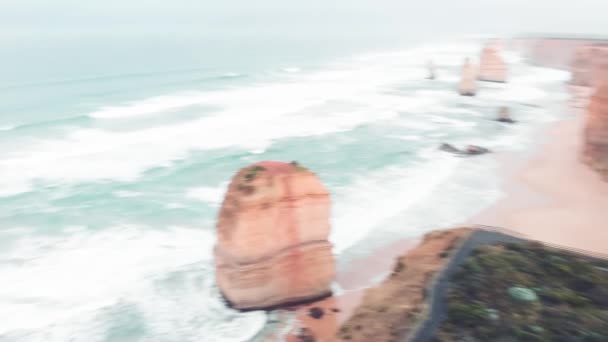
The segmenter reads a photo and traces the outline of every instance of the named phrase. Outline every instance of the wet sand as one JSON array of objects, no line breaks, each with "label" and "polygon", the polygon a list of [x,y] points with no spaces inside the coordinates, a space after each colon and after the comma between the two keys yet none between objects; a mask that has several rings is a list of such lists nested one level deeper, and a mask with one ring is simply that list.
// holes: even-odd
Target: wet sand
[{"label": "wet sand", "polygon": [[480,224],[504,227],[522,234],[530,238],[552,244],[599,253],[608,253],[608,183],[603,181],[597,174],[581,162],[579,158],[582,141],[582,131],[584,123],[584,112],[573,110],[571,117],[554,125],[540,137],[540,147],[529,160],[520,165],[515,161],[516,157],[504,155],[499,158],[507,173],[504,179],[503,189],[507,196],[488,209],[471,219],[468,223]]}]

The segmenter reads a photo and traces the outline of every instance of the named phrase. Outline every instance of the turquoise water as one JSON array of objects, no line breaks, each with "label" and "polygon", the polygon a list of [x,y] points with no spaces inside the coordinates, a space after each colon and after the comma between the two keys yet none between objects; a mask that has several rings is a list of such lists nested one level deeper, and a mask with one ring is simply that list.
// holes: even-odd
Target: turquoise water
[{"label": "turquoise water", "polygon": [[[462,58],[477,55],[480,44],[473,40],[425,45],[415,41],[396,43],[389,49],[383,44],[270,41],[252,41],[236,47],[221,41],[200,41],[192,39],[74,41],[68,40],[8,42],[0,82],[0,241],[0,341],[240,341],[256,333],[266,322],[263,312],[237,313],[224,307],[213,284],[211,251],[214,241],[214,220],[227,183],[236,170],[258,160],[295,160],[316,171],[331,191],[333,201],[332,238],[341,268],[353,257],[385,242],[461,221],[501,197],[492,156],[469,159],[454,158],[435,150],[441,142],[484,145],[496,151],[522,150],[534,145],[538,129],[560,117],[556,109],[564,98],[562,83],[568,76],[558,71],[527,66],[516,54],[505,54],[512,67],[509,84],[484,84],[476,98],[463,98],[454,93]],[[508,128],[491,120],[500,105],[508,105],[521,124]],[[424,65],[431,56],[438,68],[439,80],[427,81]],[[343,284],[336,284],[337,291],[349,289]]]}]

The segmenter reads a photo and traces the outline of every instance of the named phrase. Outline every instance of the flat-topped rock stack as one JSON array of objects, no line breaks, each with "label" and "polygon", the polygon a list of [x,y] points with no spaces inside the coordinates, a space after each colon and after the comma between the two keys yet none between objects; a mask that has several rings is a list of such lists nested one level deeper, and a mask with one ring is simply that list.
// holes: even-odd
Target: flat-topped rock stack
[{"label": "flat-topped rock stack", "polygon": [[608,65],[604,65],[603,69],[600,74],[601,75],[598,81],[593,94],[589,102],[587,113],[586,124],[583,135],[584,139],[583,156],[584,162],[597,171],[608,181]]},{"label": "flat-topped rock stack", "polygon": [[498,45],[492,44],[493,45],[488,45],[482,50],[480,58],[480,64],[478,78],[480,81],[497,82],[504,83],[507,79],[507,69],[506,64],[500,55]]},{"label": "flat-topped rock stack", "polygon": [[327,190],[314,173],[294,163],[266,161],[241,169],[233,178],[229,186],[220,211],[217,224],[217,244],[215,248],[216,281],[225,297],[234,308],[241,309],[259,309],[317,298],[331,293],[330,287],[335,275],[335,268],[332,246],[328,240],[330,229],[330,198]]},{"label": "flat-topped rock stack", "polygon": [[469,58],[464,60],[464,64],[462,68],[461,79],[458,86],[458,91],[460,95],[465,96],[473,96],[476,94],[477,90],[476,80],[477,76],[477,71],[475,65],[471,62]]}]

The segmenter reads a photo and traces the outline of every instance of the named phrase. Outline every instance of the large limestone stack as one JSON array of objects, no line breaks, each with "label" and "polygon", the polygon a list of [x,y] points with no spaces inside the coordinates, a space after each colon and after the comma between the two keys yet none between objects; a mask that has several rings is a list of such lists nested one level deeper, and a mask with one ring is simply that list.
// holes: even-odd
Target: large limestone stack
[{"label": "large limestone stack", "polygon": [[228,188],[217,222],[218,240],[215,248],[216,280],[223,294],[233,307],[240,309],[266,308],[290,302],[302,301],[330,294],[330,287],[335,275],[335,267],[331,244],[327,241],[330,230],[330,202],[329,193],[314,173],[294,163],[270,162],[260,162],[239,171],[233,178]]},{"label": "large limestone stack", "polygon": [[507,70],[506,65],[499,53],[497,48],[493,46],[486,46],[482,51],[480,58],[480,65],[478,79],[482,81],[496,82],[500,82],[502,83],[506,82],[506,76]]},{"label": "large limestone stack", "polygon": [[599,84],[590,100],[584,134],[583,160],[590,166],[601,174],[604,178],[608,180],[608,66],[601,73]]},{"label": "large limestone stack", "polygon": [[477,75],[477,71],[475,67],[467,57],[464,62],[462,70],[461,79],[458,88],[459,94],[465,96],[475,96],[477,89],[476,81]]}]

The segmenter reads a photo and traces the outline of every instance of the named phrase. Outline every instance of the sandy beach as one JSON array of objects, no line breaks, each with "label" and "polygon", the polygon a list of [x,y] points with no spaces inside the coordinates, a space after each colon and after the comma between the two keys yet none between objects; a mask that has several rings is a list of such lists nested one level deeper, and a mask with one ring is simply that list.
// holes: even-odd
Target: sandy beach
[{"label": "sandy beach", "polygon": [[598,253],[608,253],[608,232],[606,225],[608,218],[608,183],[602,181],[598,175],[579,160],[579,153],[582,143],[581,132],[584,122],[584,112],[572,110],[571,117],[552,126],[541,137],[539,148],[529,160],[518,164],[515,156],[504,155],[499,157],[505,174],[503,187],[507,195],[494,205],[471,219],[467,223],[489,225],[503,227],[520,233],[530,238],[552,244]]}]

